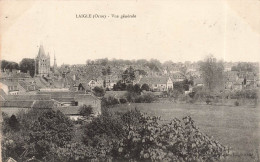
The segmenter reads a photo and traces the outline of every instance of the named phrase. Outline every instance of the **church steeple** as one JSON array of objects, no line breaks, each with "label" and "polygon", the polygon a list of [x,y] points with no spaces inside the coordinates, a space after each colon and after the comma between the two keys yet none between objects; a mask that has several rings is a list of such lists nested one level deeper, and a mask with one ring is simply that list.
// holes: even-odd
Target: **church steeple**
[{"label": "church steeple", "polygon": [[42,43],[39,48],[38,55],[37,57],[41,57],[46,56],[45,53]]},{"label": "church steeple", "polygon": [[44,76],[48,76],[50,72],[50,58],[49,54],[48,52],[47,57],[46,55],[42,44],[41,42],[39,49],[38,54],[35,59],[35,75]]},{"label": "church steeple", "polygon": [[56,72],[57,68],[56,57],[54,52],[54,60],[53,71]]}]

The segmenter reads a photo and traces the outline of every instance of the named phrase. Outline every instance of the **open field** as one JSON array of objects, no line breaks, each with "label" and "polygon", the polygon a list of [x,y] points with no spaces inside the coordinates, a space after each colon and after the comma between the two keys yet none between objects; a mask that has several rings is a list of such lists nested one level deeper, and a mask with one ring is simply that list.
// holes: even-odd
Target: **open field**
[{"label": "open field", "polygon": [[212,136],[223,144],[230,147],[234,152],[234,156],[228,158],[224,161],[244,162],[245,161],[260,161],[259,152],[260,148],[259,147],[260,138],[259,125],[259,107],[255,108],[244,107],[240,106],[236,107],[224,106],[200,105],[190,104],[159,103],[152,103],[150,104],[146,103],[144,104],[127,104],[114,106],[111,110],[114,111],[124,111],[133,109],[136,107],[142,112],[152,115],[161,116],[161,119],[165,120],[169,120],[175,117],[180,118],[188,115],[192,117],[196,124],[200,129],[202,131],[206,133],[210,136]]}]

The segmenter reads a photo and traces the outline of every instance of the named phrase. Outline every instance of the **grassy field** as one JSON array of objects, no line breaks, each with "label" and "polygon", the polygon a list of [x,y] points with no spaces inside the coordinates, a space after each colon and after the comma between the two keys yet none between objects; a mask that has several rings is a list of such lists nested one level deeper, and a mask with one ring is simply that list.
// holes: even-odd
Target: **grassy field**
[{"label": "grassy field", "polygon": [[200,129],[202,131],[206,133],[210,136],[212,136],[223,144],[230,147],[234,152],[234,156],[227,158],[225,161],[243,162],[260,161],[259,152],[260,148],[259,147],[260,134],[259,129],[259,108],[246,107],[238,106],[239,107],[224,106],[200,105],[190,104],[158,103],[154,103],[150,104],[127,104],[114,106],[111,110],[125,112],[123,111],[134,109],[135,107],[142,112],[152,115],[159,116],[164,120],[169,120],[175,117],[180,118],[188,115],[192,117],[196,124]]}]

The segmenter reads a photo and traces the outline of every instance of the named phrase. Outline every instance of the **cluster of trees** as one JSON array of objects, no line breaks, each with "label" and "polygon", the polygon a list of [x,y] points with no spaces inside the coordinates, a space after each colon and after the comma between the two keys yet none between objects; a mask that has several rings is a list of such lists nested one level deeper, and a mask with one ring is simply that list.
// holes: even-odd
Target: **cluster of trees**
[{"label": "cluster of trees", "polygon": [[14,115],[9,118],[6,114],[3,114],[3,123],[2,127],[3,129],[2,152],[2,157],[4,161],[9,157],[11,157],[19,161],[25,161],[30,158],[35,157],[38,159],[48,161],[56,161],[53,160],[56,148],[61,148],[68,144],[68,142],[72,140],[73,136],[73,124],[71,120],[67,118],[64,114],[59,111],[33,109],[27,112],[20,112],[16,118]]},{"label": "cluster of trees", "polygon": [[135,72],[133,68],[132,67],[131,65],[130,67],[125,70],[122,75],[122,81],[125,83],[133,83],[133,81],[134,81],[136,77],[135,76]]},{"label": "cluster of trees", "polygon": [[18,63],[4,60],[1,60],[0,62],[1,66],[1,70],[3,70],[8,69],[12,71],[13,69],[18,70],[19,70],[19,66]]},{"label": "cluster of trees", "polygon": [[110,96],[106,98],[103,98],[102,103],[103,106],[109,106],[118,104],[123,103],[129,102],[136,103],[150,103],[156,100],[157,99],[154,95],[154,94],[150,92],[142,93],[141,92],[150,90],[149,85],[145,84],[144,83],[141,87],[139,84],[134,84],[136,85],[128,84],[126,87],[126,84],[119,81],[113,88],[113,90],[118,91],[126,91],[125,95],[120,98],[117,98]]},{"label": "cluster of trees", "polygon": [[252,72],[257,72],[259,71],[259,67],[255,67],[253,64],[246,62],[239,62],[236,66],[232,66],[231,69],[233,71],[237,71],[241,72],[239,71]]},{"label": "cluster of trees", "polygon": [[1,70],[7,70],[7,69],[11,71],[14,69],[17,70],[21,70],[21,72],[26,73],[29,71],[30,74],[33,78],[35,71],[35,60],[33,59],[28,58],[24,58],[19,64],[15,62],[11,62],[9,61],[3,60],[0,62],[1,66]]},{"label": "cluster of trees", "polygon": [[[123,113],[112,113],[108,111],[104,111],[101,116],[96,117],[90,122],[84,122],[77,126],[68,118],[58,111],[47,110],[43,111],[37,110],[31,110],[28,112],[18,115],[17,119],[4,115],[2,149],[3,161],[10,157],[20,161],[25,161],[33,157],[40,160],[45,161],[106,161],[110,160],[115,161],[212,161],[219,160],[229,154],[229,149],[200,131],[189,116],[185,117],[181,120],[176,118],[167,123],[161,122],[160,118],[143,114],[139,110],[134,110]],[[73,131],[76,127],[80,128],[81,132]]]}]

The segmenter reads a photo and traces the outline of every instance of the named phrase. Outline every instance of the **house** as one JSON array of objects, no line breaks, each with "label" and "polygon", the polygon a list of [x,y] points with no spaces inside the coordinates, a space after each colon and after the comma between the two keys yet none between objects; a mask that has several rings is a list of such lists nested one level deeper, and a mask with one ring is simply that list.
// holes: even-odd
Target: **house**
[{"label": "house", "polygon": [[89,87],[92,89],[96,87],[103,87],[103,79],[99,77],[100,78],[95,79],[91,79],[88,83]]},{"label": "house", "polygon": [[185,80],[185,76],[179,72],[177,72],[171,75],[173,76],[171,77],[173,82],[179,82]]},{"label": "house", "polygon": [[242,90],[243,88],[243,79],[240,79],[234,83],[232,89],[235,90]]},{"label": "house", "polygon": [[110,76],[106,76],[105,81],[105,88],[108,88],[109,90],[113,89],[114,85],[118,84],[117,83],[120,79],[120,77],[116,75],[108,75]]},{"label": "house", "polygon": [[2,90],[6,93],[4,94],[13,95],[17,95],[21,93],[25,93],[27,91],[16,81],[10,81],[2,80],[1,82],[0,80],[0,85],[1,89],[4,89]]},{"label": "house", "polygon": [[151,90],[154,91],[167,91],[171,89],[173,89],[173,83],[171,78],[169,77],[144,77],[140,79],[139,83],[142,87],[143,84],[148,84]]},{"label": "house", "polygon": [[95,116],[100,115],[101,113],[101,99],[98,98],[90,94],[77,94],[79,95],[75,95],[74,99],[77,106],[90,105],[93,107]]}]

